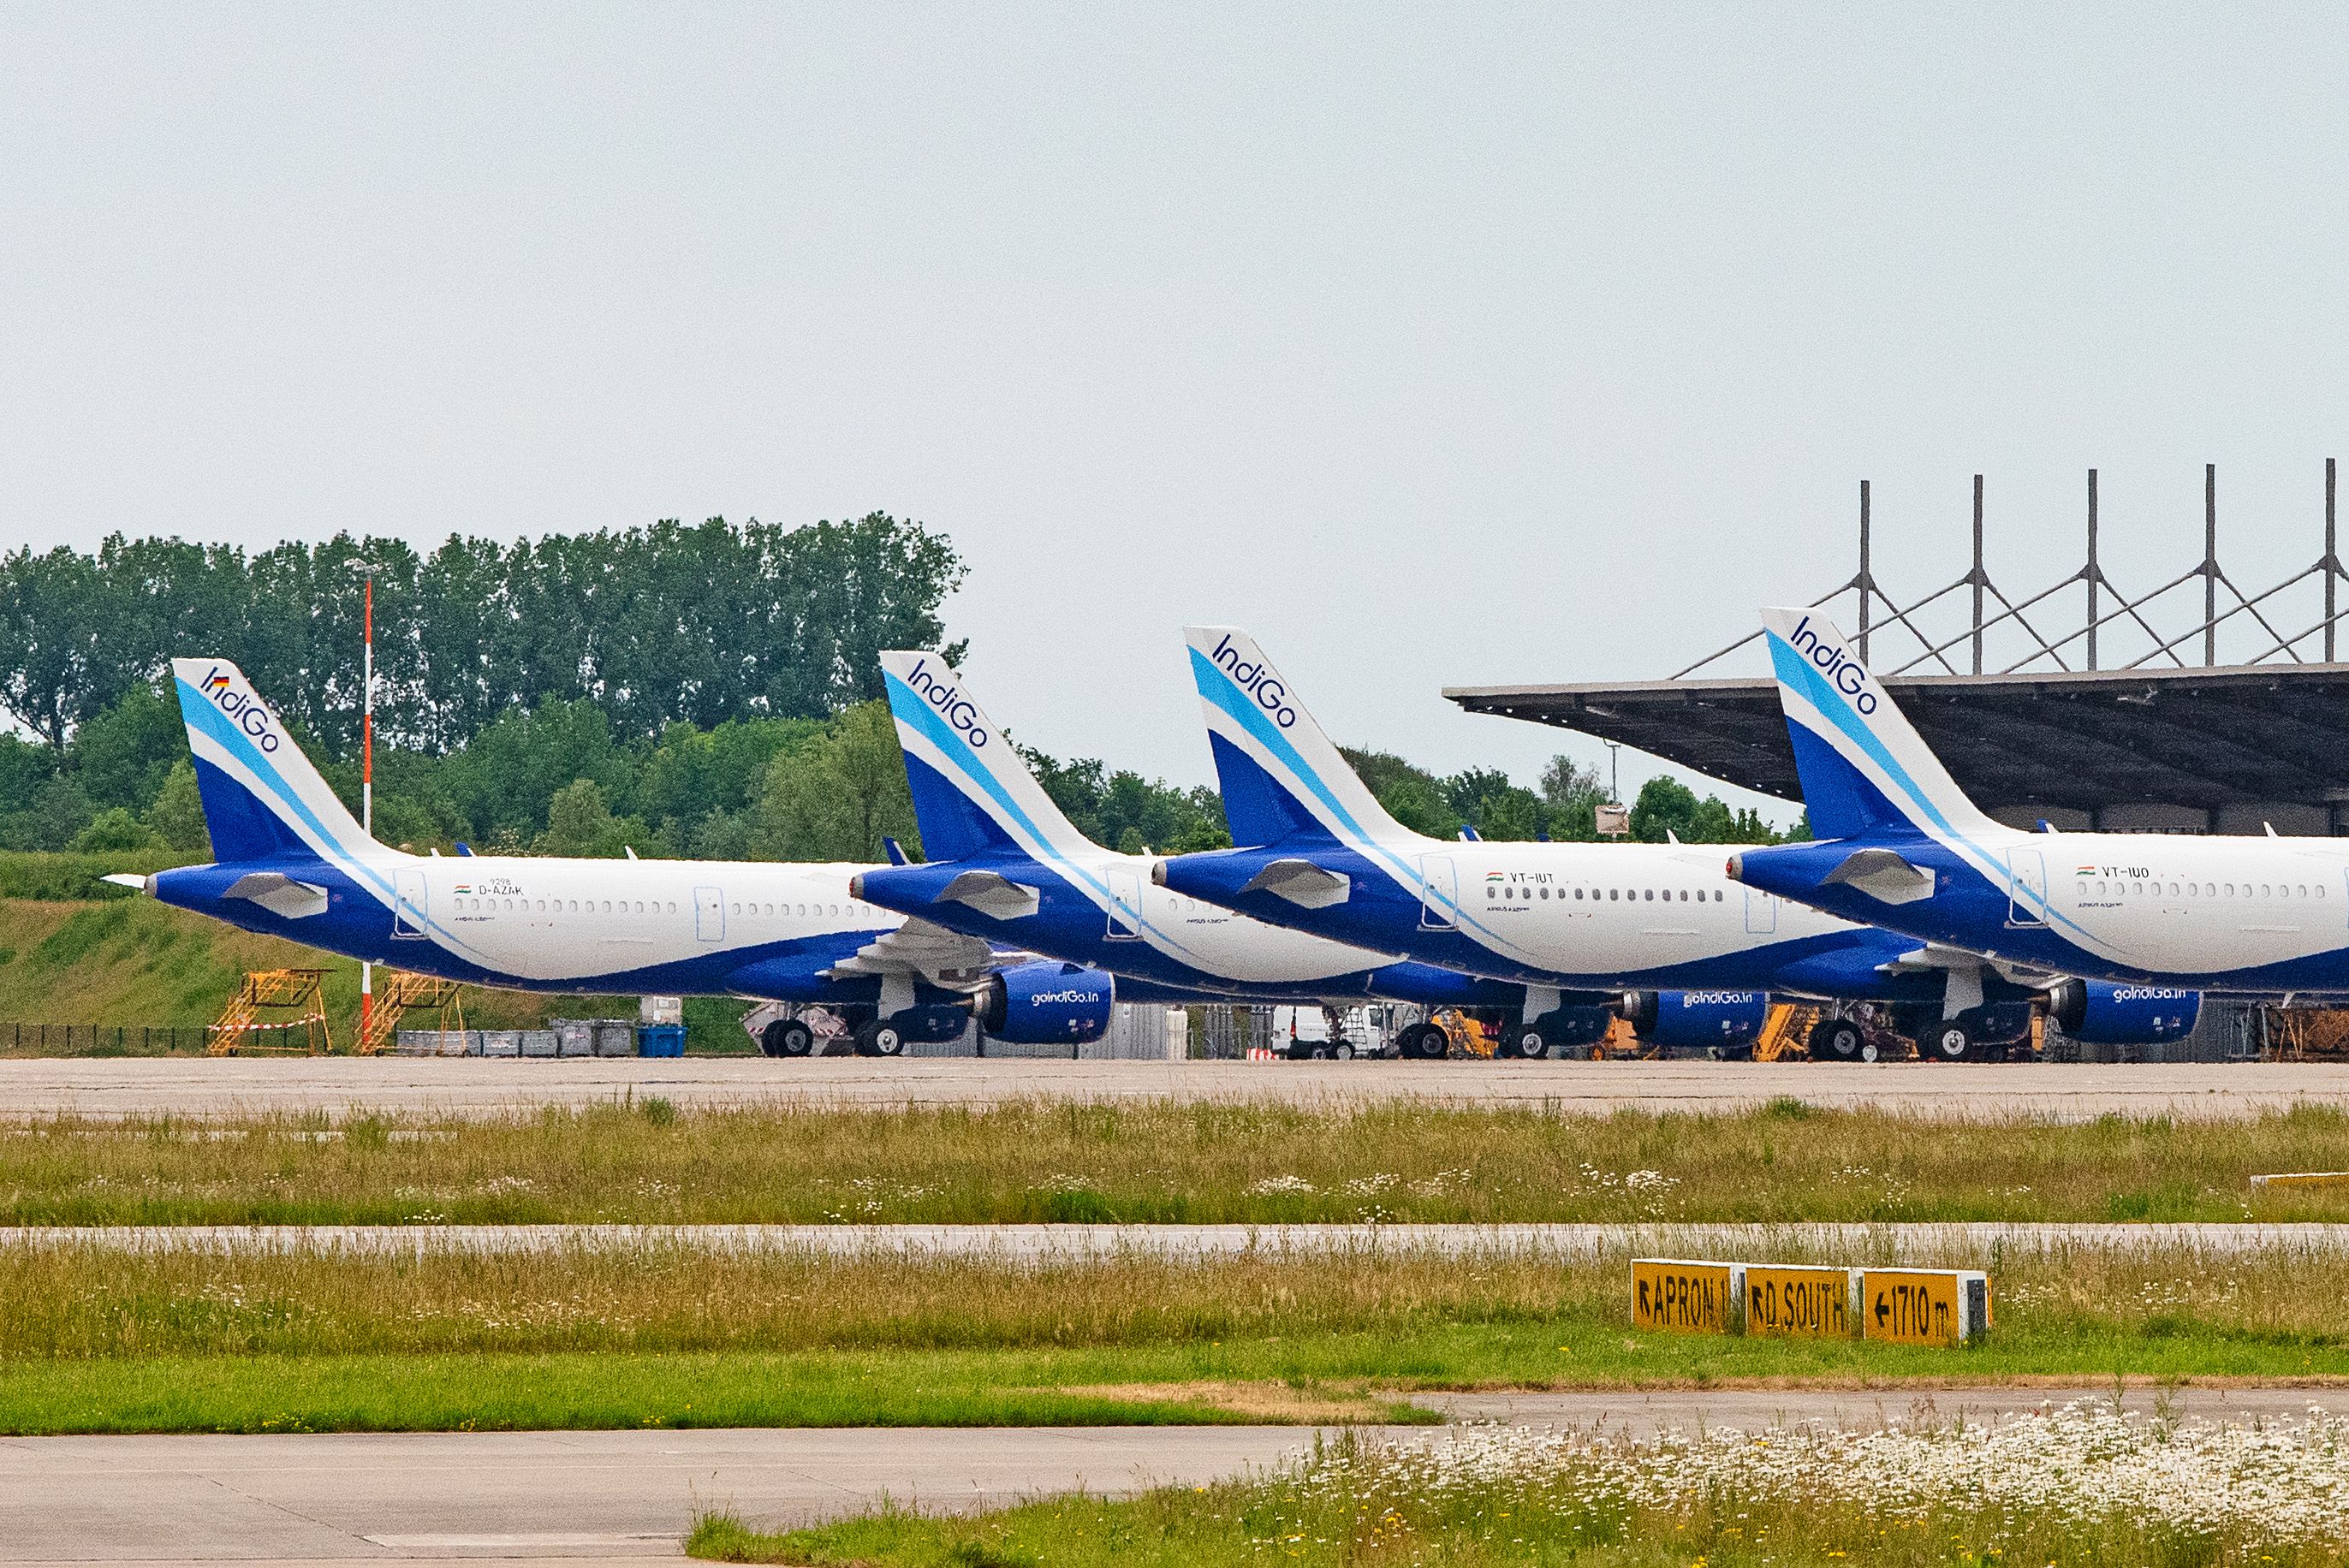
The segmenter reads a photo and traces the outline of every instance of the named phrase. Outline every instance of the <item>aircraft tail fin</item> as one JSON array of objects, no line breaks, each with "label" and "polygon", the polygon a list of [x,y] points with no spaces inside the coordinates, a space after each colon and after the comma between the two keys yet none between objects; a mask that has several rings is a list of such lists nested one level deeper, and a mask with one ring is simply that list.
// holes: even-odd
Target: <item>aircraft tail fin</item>
[{"label": "aircraft tail fin", "polygon": [[1415,837],[1389,815],[1247,633],[1235,627],[1185,628],[1191,666],[1202,703],[1231,837],[1237,847],[1272,844],[1300,834],[1327,836],[1341,842],[1393,841]]},{"label": "aircraft tail fin", "polygon": [[1024,854],[1037,859],[1097,852],[1043,789],[1000,730],[970,696],[967,682],[932,653],[891,651],[881,654],[887,696],[906,767],[926,859],[931,861],[964,860],[988,853]]},{"label": "aircraft tail fin", "polygon": [[1775,608],[1763,612],[1766,636],[1812,830],[1821,840],[1909,830],[1937,837],[1972,836],[1997,825],[1973,804],[1828,618],[1815,610]]},{"label": "aircraft tail fin", "polygon": [[172,669],[214,857],[221,863],[311,854],[338,863],[374,859],[388,854],[367,836],[236,665],[224,659],[173,659]]}]

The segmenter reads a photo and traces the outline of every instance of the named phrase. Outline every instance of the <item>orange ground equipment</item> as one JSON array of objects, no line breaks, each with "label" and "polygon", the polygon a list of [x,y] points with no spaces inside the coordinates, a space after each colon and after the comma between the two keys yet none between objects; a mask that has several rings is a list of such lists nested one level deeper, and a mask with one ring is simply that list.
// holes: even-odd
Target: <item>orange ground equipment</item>
[{"label": "orange ground equipment", "polygon": [[433,1026],[443,1038],[441,1055],[457,1054],[446,1048],[448,1036],[462,1036],[465,1027],[458,984],[427,975],[394,971],[388,975],[384,985],[376,994],[371,1013],[359,1037],[357,1050],[360,1056],[380,1055],[393,1050],[401,1024],[410,1013],[432,1013]]},{"label": "orange ground equipment", "polygon": [[[207,1053],[215,1056],[247,1055],[330,1055],[333,1046],[323,1006],[322,982],[328,970],[313,968],[248,971],[235,997],[207,1031]],[[287,1036],[299,1029],[301,1044],[295,1044]]]}]

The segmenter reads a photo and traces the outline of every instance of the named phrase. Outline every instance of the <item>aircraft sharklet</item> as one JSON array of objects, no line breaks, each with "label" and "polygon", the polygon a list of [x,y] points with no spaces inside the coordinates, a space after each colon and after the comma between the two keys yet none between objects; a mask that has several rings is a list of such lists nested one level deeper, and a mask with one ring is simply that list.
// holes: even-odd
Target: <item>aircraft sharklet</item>
[{"label": "aircraft sharklet", "polygon": [[328,906],[327,889],[318,884],[302,882],[278,872],[258,872],[243,874],[226,889],[222,896],[247,900],[285,918],[305,918],[326,913]]},{"label": "aircraft sharklet", "polygon": [[1821,879],[1824,882],[1847,885],[1883,903],[1899,905],[1929,897],[1934,889],[1933,873],[1914,865],[1896,851],[1886,848],[1863,848],[1853,851]]},{"label": "aircraft sharklet", "polygon": [[935,897],[937,902],[957,902],[999,921],[1033,916],[1040,906],[1040,891],[1032,885],[1021,883],[993,871],[971,870],[956,874]]},{"label": "aircraft sharklet", "polygon": [[1306,909],[1320,909],[1346,902],[1350,891],[1350,878],[1344,873],[1330,872],[1303,858],[1282,858],[1268,862],[1241,889],[1242,892],[1268,892]]}]

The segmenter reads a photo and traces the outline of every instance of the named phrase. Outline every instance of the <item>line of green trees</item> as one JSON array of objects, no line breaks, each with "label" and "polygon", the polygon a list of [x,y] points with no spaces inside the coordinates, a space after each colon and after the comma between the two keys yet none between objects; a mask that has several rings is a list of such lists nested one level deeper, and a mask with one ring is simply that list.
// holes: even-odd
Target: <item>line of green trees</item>
[{"label": "line of green trees", "polygon": [[[1502,769],[1473,768],[1442,779],[1389,753],[1340,748],[1390,814],[1407,826],[1433,837],[1453,837],[1464,826],[1485,840],[1588,841],[1599,840],[1598,809],[1609,801],[1609,791],[1595,771],[1561,754],[1550,759],[1534,788],[1517,784]],[[1689,787],[1669,776],[1657,776],[1643,785],[1628,815],[1631,839],[1663,843],[1670,835],[1688,843],[1771,843],[1785,838],[1752,808],[1733,810],[1715,794],[1700,799]],[[1791,836],[1808,838],[1807,827],[1798,822]]]},{"label": "line of green trees", "polygon": [[[359,578],[351,562],[371,562],[378,580],[377,833],[388,843],[516,852],[874,861],[889,835],[918,853],[918,838],[874,655],[890,646],[939,647],[959,663],[938,614],[966,569],[947,536],[878,512],[793,530],[720,520],[500,543],[460,536],[424,554],[395,540],[336,538],[253,552],[170,539],[109,539],[95,552],[22,551],[0,560],[0,704],[30,735],[0,735],[0,849],[205,853],[209,846],[167,662],[173,653],[221,654],[240,663],[347,801],[358,799]],[[1487,768],[1441,778],[1382,751],[1347,754],[1392,814],[1416,830],[1448,839],[1464,824],[1488,839],[1592,840],[1604,791],[1594,773],[1557,757],[1531,788]],[[1092,760],[1028,753],[1043,786],[1082,832],[1116,850],[1184,852],[1228,843],[1220,799]],[[1761,818],[1661,778],[1643,788],[1630,819],[1635,838],[1765,842],[1773,834]]]},{"label": "line of green trees", "polygon": [[338,535],[320,544],[291,541],[259,552],[168,537],[107,538],[95,552],[21,550],[0,559],[0,707],[55,751],[139,687],[159,679],[174,653],[233,658],[281,714],[334,755],[357,744],[361,676],[361,562],[372,565],[377,593],[377,733],[387,744],[437,754],[460,748],[512,708],[553,698],[595,700],[619,735],[652,740],[678,720],[709,729],[730,719],[828,717],[881,694],[875,655],[885,648],[941,645],[939,607],[966,573],[949,540],[918,523],[879,513],[796,528],[715,519],[511,542],[455,535],[427,554],[397,539]]}]

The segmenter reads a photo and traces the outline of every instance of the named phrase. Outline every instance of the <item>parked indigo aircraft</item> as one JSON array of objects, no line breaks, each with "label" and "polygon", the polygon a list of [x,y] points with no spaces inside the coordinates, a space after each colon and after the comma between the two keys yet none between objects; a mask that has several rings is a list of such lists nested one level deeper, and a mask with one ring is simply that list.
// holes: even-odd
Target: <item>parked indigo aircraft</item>
[{"label": "parked indigo aircraft", "polygon": [[[1109,971],[1121,977],[1213,993],[1224,999],[1294,1004],[1379,998],[1498,1015],[1509,1055],[1536,1057],[1599,1041],[1613,1019],[1616,998],[1607,994],[1562,995],[1557,987],[1479,978],[1263,923],[1151,884],[1152,855],[1118,854],[1090,841],[1061,811],[957,673],[929,654],[895,651],[880,655],[928,862],[867,870],[851,879],[850,894],[956,931]],[[1406,1030],[1397,1043],[1413,1057],[1434,1049],[1443,1031],[1423,1022]]]},{"label": "parked indigo aircraft", "polygon": [[[1185,635],[1236,849],[1164,858],[1152,870],[1159,886],[1278,924],[1473,974],[1576,991],[1628,987],[1635,1013],[1662,1013],[1651,1037],[1671,1039],[1674,993],[1684,1034],[1758,1028],[1768,995],[1889,1004],[1896,1025],[1934,1059],[1967,1060],[2023,1037],[2055,977],[2009,975],[1940,945],[1785,902],[1764,887],[1742,887],[1723,875],[1718,851],[1693,846],[1439,841],[1413,832],[1383,810],[1253,640],[1238,629],[1190,628]],[[1822,1019],[1809,1043],[1814,1057],[1847,1059],[1861,1049],[1862,1030],[1839,1013]],[[2081,1030],[2151,1027],[2106,987],[2094,987]]]},{"label": "parked indigo aircraft", "polygon": [[[1192,1000],[1062,962],[995,952],[987,942],[872,907],[849,891],[858,865],[410,854],[379,844],[364,832],[233,663],[184,658],[172,664],[215,862],[116,879],[177,906],[330,952],[456,981],[548,993],[719,995],[823,1004],[852,1025],[863,1054],[900,1055],[909,1040],[954,1038],[975,1012],[989,1033],[1012,1041],[1090,1041],[1105,1031],[1114,993],[1132,1000]],[[793,1018],[771,1024],[764,1042],[771,1055],[806,1055],[813,1042],[806,1023]]]},{"label": "parked indigo aircraft", "polygon": [[1729,872],[1748,885],[1981,955],[1985,971],[2078,973],[2124,985],[2118,995],[2176,1008],[2195,991],[2349,995],[2349,844],[2337,838],[2234,837],[2024,831],[1994,821],[1970,800],[1833,624],[1814,611],[1765,610],[1765,633],[1816,842],[1748,851],[1730,860]]}]

